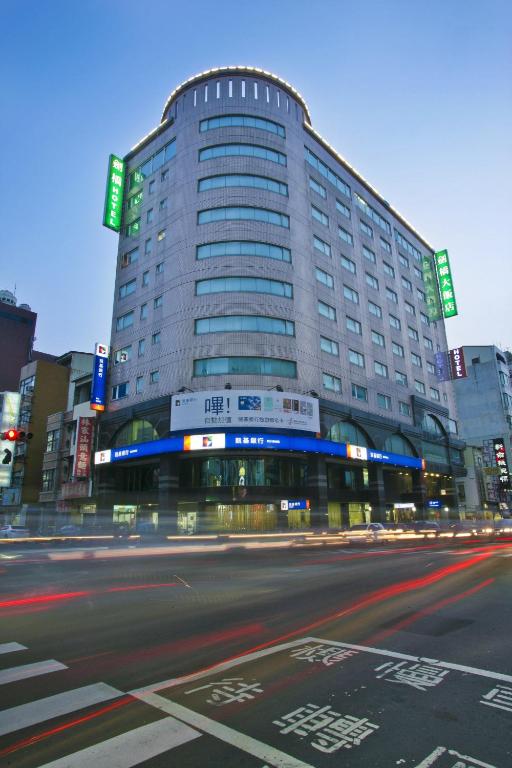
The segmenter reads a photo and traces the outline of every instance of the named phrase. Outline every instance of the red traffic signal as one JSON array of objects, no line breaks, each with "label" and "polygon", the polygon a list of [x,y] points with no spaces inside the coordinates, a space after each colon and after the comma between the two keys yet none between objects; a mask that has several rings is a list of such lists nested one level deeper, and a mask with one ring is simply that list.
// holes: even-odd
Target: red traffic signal
[{"label": "red traffic signal", "polygon": [[32,438],[32,433],[26,433],[22,431],[15,428],[12,428],[0,434],[0,438],[3,440],[7,440],[13,442]]}]

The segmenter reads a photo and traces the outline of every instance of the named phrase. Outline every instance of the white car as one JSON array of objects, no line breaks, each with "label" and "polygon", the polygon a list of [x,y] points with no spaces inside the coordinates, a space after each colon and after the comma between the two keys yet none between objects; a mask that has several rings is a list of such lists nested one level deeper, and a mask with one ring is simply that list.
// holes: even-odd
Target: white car
[{"label": "white car", "polygon": [[347,540],[353,543],[373,543],[381,541],[383,542],[388,541],[392,538],[389,531],[380,523],[369,523],[365,524],[358,524],[351,526],[349,530],[343,535]]},{"label": "white car", "polygon": [[11,525],[2,525],[0,528],[0,538],[24,538],[29,537],[29,530],[23,526]]}]

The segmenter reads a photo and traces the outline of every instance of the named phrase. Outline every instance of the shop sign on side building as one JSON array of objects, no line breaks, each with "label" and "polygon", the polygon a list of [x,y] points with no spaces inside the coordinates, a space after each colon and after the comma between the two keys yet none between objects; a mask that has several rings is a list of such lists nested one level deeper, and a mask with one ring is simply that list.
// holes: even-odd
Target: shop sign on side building
[{"label": "shop sign on side building", "polygon": [[105,411],[106,389],[108,366],[108,361],[109,349],[107,345],[97,343],[95,347],[95,354],[93,374],[91,389],[90,409],[98,411]]}]

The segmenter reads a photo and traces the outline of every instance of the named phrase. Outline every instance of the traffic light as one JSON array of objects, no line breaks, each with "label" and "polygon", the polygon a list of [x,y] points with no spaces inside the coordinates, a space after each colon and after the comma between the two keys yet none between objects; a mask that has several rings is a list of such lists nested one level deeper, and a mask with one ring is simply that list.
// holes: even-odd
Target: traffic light
[{"label": "traffic light", "polygon": [[29,440],[33,437],[32,433],[19,430],[15,428],[10,428],[10,429],[0,434],[0,439],[9,441],[14,442],[20,441]]},{"label": "traffic light", "polygon": [[4,449],[4,457],[2,460],[2,464],[7,465],[5,464],[10,464],[12,460],[12,451],[8,449]]}]

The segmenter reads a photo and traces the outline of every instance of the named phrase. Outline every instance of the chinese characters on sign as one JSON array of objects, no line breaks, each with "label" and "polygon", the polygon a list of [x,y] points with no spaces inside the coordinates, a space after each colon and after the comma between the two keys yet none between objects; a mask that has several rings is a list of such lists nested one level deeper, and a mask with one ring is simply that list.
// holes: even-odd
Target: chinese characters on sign
[{"label": "chinese characters on sign", "polygon": [[209,698],[206,699],[206,703],[215,706],[220,706],[233,703],[240,703],[255,698],[255,694],[263,693],[263,689],[259,683],[255,682],[250,684],[243,681],[242,677],[236,677],[232,678],[228,678],[215,682],[210,683],[184,692],[186,696],[202,690],[209,690]]},{"label": "chinese characters on sign", "polygon": [[443,250],[435,253],[435,259],[436,271],[444,319],[458,315],[453,285],[453,283],[447,250]]},{"label": "chinese characters on sign", "polygon": [[464,352],[463,348],[455,348],[450,350],[436,353],[435,358],[436,376],[439,381],[444,381],[455,380],[467,377],[465,362]]},{"label": "chinese characters on sign", "polygon": [[108,364],[108,359],[109,349],[107,345],[97,343],[95,347],[95,354],[93,375],[91,391],[90,409],[100,411],[105,411],[105,401]]},{"label": "chinese characters on sign", "polygon": [[94,418],[80,417],[78,423],[76,450],[75,457],[74,476],[77,478],[89,478],[90,474],[91,452],[93,439],[94,425]]},{"label": "chinese characters on sign", "polygon": [[501,489],[508,489],[510,486],[510,479],[508,466],[506,457],[505,444],[503,438],[495,438],[493,441],[494,455],[496,464],[499,470],[499,481]]},{"label": "chinese characters on sign", "polygon": [[441,309],[438,286],[430,257],[425,255],[423,258],[423,276],[425,288],[428,317],[430,321],[435,322],[441,318]]},{"label": "chinese characters on sign", "polygon": [[410,663],[404,661],[400,662],[388,662],[376,668],[375,672],[381,672],[377,676],[378,679],[384,678],[388,682],[403,684],[408,685],[420,691],[425,691],[429,688],[435,687],[444,680],[449,670],[445,670],[432,664]]},{"label": "chinese characters on sign", "polygon": [[348,714],[343,715],[331,709],[329,705],[323,707],[310,703],[293,711],[284,716],[279,720],[273,720],[274,724],[280,727],[280,733],[284,735],[294,733],[300,737],[311,737],[310,746],[329,755],[342,747],[349,749],[360,745],[362,741],[377,730],[379,726],[369,722],[367,718],[358,718]]},{"label": "chinese characters on sign", "polygon": [[125,164],[123,160],[112,154],[109,158],[104,214],[103,219],[103,225],[119,233],[121,227],[123,194],[125,175]]}]

